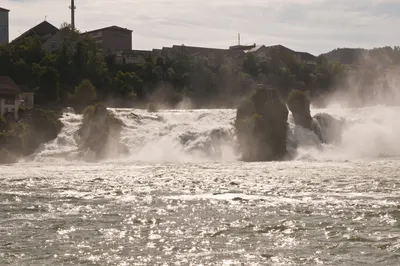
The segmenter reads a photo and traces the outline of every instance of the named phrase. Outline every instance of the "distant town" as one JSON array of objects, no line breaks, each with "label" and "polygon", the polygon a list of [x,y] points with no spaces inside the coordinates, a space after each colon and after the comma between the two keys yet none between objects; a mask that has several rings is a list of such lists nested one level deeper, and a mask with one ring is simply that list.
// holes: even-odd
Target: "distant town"
[{"label": "distant town", "polygon": [[[316,64],[316,56],[306,52],[294,51],[282,45],[267,46],[254,44],[252,45],[241,45],[239,40],[238,44],[231,46],[226,49],[221,49],[205,47],[199,47],[180,45],[174,45],[171,47],[163,47],[159,49],[147,50],[138,50],[132,49],[132,30],[119,26],[114,25],[107,27],[93,30],[81,33],[82,36],[91,36],[99,49],[105,54],[114,54],[116,57],[116,62],[120,64],[128,64],[133,63],[138,64],[143,63],[149,55],[158,56],[167,56],[173,59],[176,54],[184,49],[187,54],[191,56],[206,56],[212,58],[220,55],[229,57],[235,60],[239,60],[244,57],[246,53],[251,53],[258,58],[267,58],[271,49],[280,49],[283,51],[290,52],[298,62],[305,64]],[[62,42],[62,34],[59,28],[47,21],[43,21],[29,29],[15,39],[11,41],[11,43],[19,40],[25,37],[36,35],[41,39],[44,48],[49,52],[56,53]],[[9,16],[10,10],[0,8],[0,45],[9,43]],[[71,11],[71,20],[74,20],[74,7]],[[74,21],[71,21],[71,25],[75,25]]]},{"label": "distant town", "polygon": [[[24,32],[13,40],[9,39],[9,16],[13,12],[0,6],[0,45],[11,44],[4,47],[3,55],[9,66],[3,65],[3,70],[0,76],[0,116],[10,113],[17,120],[20,106],[30,108],[40,103],[62,102],[67,105],[74,102],[75,89],[79,83],[87,79],[94,84],[97,100],[104,100],[109,96],[129,105],[132,99],[145,103],[159,100],[153,98],[163,98],[162,101],[172,106],[183,99],[189,98],[200,107],[211,102],[223,102],[229,106],[235,106],[235,98],[240,99],[255,84],[263,84],[277,88],[284,99],[292,89],[304,89],[315,99],[319,100],[324,93],[330,93],[337,88],[347,88],[346,80],[350,74],[357,78],[363,97],[377,98],[373,89],[383,71],[372,63],[356,67],[360,59],[384,63],[380,64],[393,71],[392,65],[400,65],[400,47],[383,47],[368,51],[360,48],[342,48],[331,51],[318,57],[307,52],[293,50],[281,44],[271,45],[255,44],[247,45],[241,44],[240,33],[236,44],[226,44],[227,49],[191,46],[180,44],[148,50],[135,50],[132,40],[133,30],[119,25],[111,25],[107,27],[81,32],[75,27],[75,4],[71,1],[71,21],[58,27],[45,20]],[[71,32],[81,42],[90,42],[97,55],[103,54],[96,63],[82,63],[80,54],[61,62],[68,62],[58,67],[54,63],[56,57],[60,57]],[[7,47],[17,47],[30,38],[41,44],[41,56],[49,55],[42,65],[37,61],[35,67],[40,67],[41,71],[33,71],[32,62],[28,62],[22,57],[11,58]],[[39,84],[38,74],[54,75],[53,83]],[[158,87],[170,91],[163,96],[157,96]],[[193,64],[179,65],[183,62],[195,62],[203,67],[199,68]],[[76,67],[79,62],[81,68],[86,67],[86,73]],[[101,68],[102,64],[97,62],[102,62],[107,67]],[[232,98],[228,103],[227,95]],[[366,87],[371,88],[368,94]]]},{"label": "distant town", "polygon": [[[95,42],[98,49],[105,55],[115,55],[115,64],[144,64],[149,56],[160,57],[167,57],[173,59],[184,51],[189,56],[194,58],[201,57],[206,57],[210,60],[213,61],[220,57],[228,58],[238,64],[242,62],[247,54],[250,53],[256,58],[261,59],[268,59],[271,51],[278,51],[290,53],[297,62],[307,65],[317,65],[317,57],[307,52],[298,52],[281,45],[270,46],[253,44],[251,45],[240,45],[240,35],[238,35],[238,44],[230,46],[226,49],[180,45],[174,45],[171,47],[163,47],[159,49],[147,50],[138,50],[132,49],[132,36],[133,30],[119,26],[113,25],[108,27],[96,29],[79,34],[84,37],[88,36]],[[38,37],[41,42],[44,49],[50,53],[57,53],[61,47],[64,38],[62,29],[55,26],[46,20],[32,27],[11,41],[9,39],[9,18],[11,11],[0,7],[0,45],[15,43],[27,37],[34,36]],[[7,97],[1,97],[0,106],[0,116],[10,112],[18,119],[18,109],[21,103],[29,107],[33,106],[34,98],[34,93],[30,90],[20,85],[16,85],[10,77],[0,77],[0,93],[4,95],[4,93],[19,94],[19,100],[13,100],[7,101]],[[70,7],[71,11],[71,21],[70,26],[75,29],[75,7],[73,0]]]}]

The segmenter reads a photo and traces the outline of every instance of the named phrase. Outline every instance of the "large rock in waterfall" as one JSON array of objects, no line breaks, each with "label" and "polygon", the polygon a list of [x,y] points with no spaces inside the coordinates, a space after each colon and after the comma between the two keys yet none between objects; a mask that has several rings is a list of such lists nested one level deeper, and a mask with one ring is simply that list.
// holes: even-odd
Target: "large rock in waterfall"
[{"label": "large rock in waterfall", "polygon": [[81,151],[91,150],[96,154],[97,160],[129,153],[129,149],[120,142],[120,135],[123,127],[123,123],[120,119],[116,118],[112,112],[108,111],[106,107],[102,104],[97,104],[94,106],[90,106],[85,109],[82,123],[76,135],[76,140]]},{"label": "large rock in waterfall", "polygon": [[281,100],[276,90],[260,87],[238,107],[235,123],[235,127],[240,151],[244,161],[265,161],[282,160],[285,156],[287,152],[286,147],[286,140],[288,128],[287,120],[288,118],[288,111],[285,105]]},{"label": "large rock in waterfall", "polygon": [[0,118],[0,163],[10,163],[17,162],[19,158],[22,158],[32,154],[44,143],[54,140],[60,132],[63,126],[62,122],[60,121],[61,113],[56,111],[38,108],[30,109],[20,108],[19,113],[20,117],[19,121],[12,120],[10,121]]},{"label": "large rock in waterfall", "polygon": [[320,136],[319,136],[322,143],[326,143],[328,144],[335,143],[335,144],[340,142],[341,140],[343,130],[345,126],[346,125],[345,120],[341,119],[342,120],[337,119],[330,115],[326,113],[318,113],[313,117],[314,119],[318,124],[319,128]]},{"label": "large rock in waterfall", "polygon": [[321,113],[317,114],[313,117],[311,116],[310,107],[310,102],[305,93],[299,90],[293,90],[289,95],[287,103],[288,107],[292,114],[295,125],[297,125],[310,130],[314,132],[318,137],[321,143],[335,143],[340,141],[341,136],[344,125],[344,121],[336,119],[332,116],[325,113]]},{"label": "large rock in waterfall", "polygon": [[310,102],[306,95],[301,91],[299,90],[294,90],[288,95],[287,105],[289,109],[292,114],[293,118],[295,124],[311,130],[313,129],[313,119],[311,115],[310,108]]}]

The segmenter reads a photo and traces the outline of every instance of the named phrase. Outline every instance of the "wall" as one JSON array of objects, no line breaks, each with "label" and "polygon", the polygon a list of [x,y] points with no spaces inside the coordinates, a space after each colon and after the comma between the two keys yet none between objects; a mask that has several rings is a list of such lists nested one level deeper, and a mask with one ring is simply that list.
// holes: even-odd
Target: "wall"
[{"label": "wall", "polygon": [[32,92],[24,92],[26,93],[21,93],[21,100],[23,100],[25,105],[25,107],[29,108],[33,108],[34,106],[34,93]]},{"label": "wall", "polygon": [[18,110],[21,104],[21,100],[18,94],[17,96],[13,96],[9,97],[9,101],[11,98],[12,102],[7,102],[7,99],[1,99],[1,108],[3,112],[3,115],[8,112],[13,112],[14,114],[14,118],[17,119],[18,119]]},{"label": "wall", "polygon": [[86,35],[91,37],[95,42],[98,49],[101,51],[103,50],[103,32],[101,31],[95,31],[97,32],[93,32],[89,33],[83,35],[87,36]]},{"label": "wall", "polygon": [[4,108],[4,99],[1,99],[0,97],[0,115],[3,116],[5,111]]},{"label": "wall", "polygon": [[48,52],[54,53],[52,52],[57,52],[60,46],[61,42],[61,35],[60,31],[58,32],[46,40],[43,44],[44,49]]},{"label": "wall", "polygon": [[257,50],[253,52],[249,52],[252,54],[257,58],[261,59],[265,58],[269,58],[269,51],[267,47],[263,46],[264,47],[261,47]]},{"label": "wall", "polygon": [[9,43],[9,12],[4,11],[0,11],[0,45],[3,44]]},{"label": "wall", "polygon": [[113,29],[107,29],[103,31],[102,36],[102,40],[103,52],[106,53],[114,53],[119,50],[132,50],[132,32]]},{"label": "wall", "polygon": [[143,64],[145,63],[147,58],[151,53],[150,51],[143,51],[134,50],[130,51],[118,51],[115,53],[116,57],[116,63],[119,64]]}]

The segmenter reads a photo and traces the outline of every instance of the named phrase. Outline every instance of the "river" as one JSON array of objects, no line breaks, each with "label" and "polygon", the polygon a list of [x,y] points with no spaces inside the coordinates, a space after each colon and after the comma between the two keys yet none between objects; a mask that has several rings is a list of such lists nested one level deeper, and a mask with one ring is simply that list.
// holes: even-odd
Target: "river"
[{"label": "river", "polygon": [[166,110],[153,115],[141,110],[119,109],[111,110],[126,123],[121,140],[131,149],[131,156],[96,162],[91,154],[77,155],[73,134],[79,125],[81,116],[69,113],[63,115],[64,128],[56,140],[44,145],[33,156],[14,165],[0,165],[0,265],[262,265],[400,265],[400,259],[400,136],[399,108],[379,106],[349,110],[333,106],[327,109],[312,109],[313,113],[326,112],[349,122],[340,144],[315,147],[318,140],[309,132],[298,130],[291,124],[291,136],[302,143],[295,161],[246,163],[239,161],[235,149],[235,139],[231,124],[235,115],[235,110]]}]

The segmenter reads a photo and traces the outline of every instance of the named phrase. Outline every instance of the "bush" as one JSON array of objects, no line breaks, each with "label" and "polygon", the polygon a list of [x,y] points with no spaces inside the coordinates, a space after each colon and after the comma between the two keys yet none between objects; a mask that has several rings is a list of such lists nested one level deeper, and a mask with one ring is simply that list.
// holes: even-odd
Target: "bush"
[{"label": "bush", "polygon": [[299,90],[294,90],[289,93],[287,103],[288,107],[291,112],[295,114],[297,113],[302,114],[306,114],[310,112],[310,102],[305,93]]},{"label": "bush", "polygon": [[95,88],[93,84],[88,80],[83,80],[75,89],[75,100],[79,103],[85,105],[93,103],[96,99],[97,97],[97,93]]},{"label": "bush", "polygon": [[22,118],[26,112],[26,107],[22,105],[21,105],[18,110],[18,114],[19,118]]},{"label": "bush", "polygon": [[7,123],[6,119],[2,116],[0,116],[0,130],[5,130],[7,127]]}]

